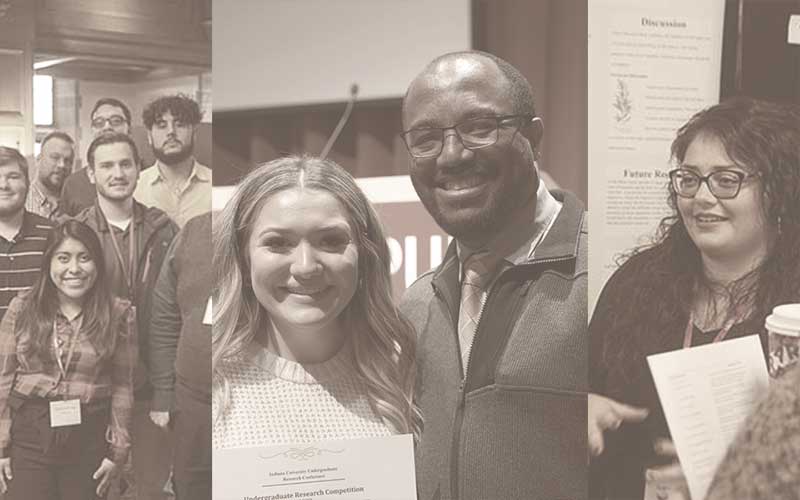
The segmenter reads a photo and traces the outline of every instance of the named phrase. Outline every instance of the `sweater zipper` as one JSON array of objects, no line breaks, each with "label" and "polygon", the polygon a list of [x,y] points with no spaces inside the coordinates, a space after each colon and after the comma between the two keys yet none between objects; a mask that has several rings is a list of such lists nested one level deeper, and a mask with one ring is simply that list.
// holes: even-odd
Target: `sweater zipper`
[{"label": "sweater zipper", "polygon": [[[451,469],[450,473],[451,487],[451,496],[452,500],[458,500],[459,496],[459,486],[458,482],[459,474],[458,465],[460,453],[460,436],[463,424],[466,393],[466,382],[469,368],[471,365],[474,349],[470,348],[466,370],[464,370],[460,352],[457,352],[457,357],[463,374],[460,384],[459,390],[460,394],[455,416],[454,421],[453,437],[451,453]],[[515,268],[511,267],[502,271],[493,281],[481,305],[473,339],[473,346],[478,337],[479,329],[483,319],[483,313],[489,301],[495,283],[500,279],[502,275]],[[568,256],[538,260],[529,265],[547,264],[557,262],[570,260],[574,258],[573,256]],[[443,300],[437,288],[435,288],[435,293],[440,300]],[[456,348],[458,351],[458,333],[456,324]],[[453,323],[452,318],[452,312],[447,307],[451,323]]]},{"label": "sweater zipper", "polygon": [[[462,368],[463,376],[460,383],[460,394],[454,426],[453,439],[451,478],[451,494],[453,500],[459,499],[459,468],[458,468],[460,453],[460,437],[463,424],[466,394],[466,383],[468,372],[472,362],[473,352],[472,346],[470,346],[470,351],[468,355],[466,369]],[[475,329],[475,334],[473,338],[473,347],[478,335],[484,311],[489,299],[493,286],[490,286],[481,304]],[[461,358],[459,351],[459,361]]]},{"label": "sweater zipper", "polygon": [[[461,354],[459,350],[458,354],[458,358],[461,368],[462,376],[459,388],[460,394],[455,416],[451,457],[451,496],[453,500],[459,499],[459,471],[458,467],[460,454],[460,438],[463,422],[466,394],[466,382],[473,355],[473,350],[471,345],[468,356],[466,370],[461,360]],[[475,334],[473,337],[473,347],[478,335],[480,326],[483,318],[483,314],[493,290],[493,283],[497,281],[506,270],[498,275],[488,289],[485,296],[482,300],[475,329]],[[456,331],[456,344],[458,349],[458,331]]]},{"label": "sweater zipper", "polygon": [[[459,386],[459,401],[455,409],[453,435],[451,445],[450,470],[451,494],[450,496],[452,500],[457,500],[456,493],[457,481],[456,479],[460,430],[464,400],[463,392],[465,385],[465,376],[462,375]],[[458,363],[459,373],[464,373],[464,369],[458,342],[458,333],[457,322],[453,322],[453,315],[451,310],[438,287],[433,286],[435,295],[441,302],[445,304],[451,326],[455,324],[454,332],[456,357]]]}]

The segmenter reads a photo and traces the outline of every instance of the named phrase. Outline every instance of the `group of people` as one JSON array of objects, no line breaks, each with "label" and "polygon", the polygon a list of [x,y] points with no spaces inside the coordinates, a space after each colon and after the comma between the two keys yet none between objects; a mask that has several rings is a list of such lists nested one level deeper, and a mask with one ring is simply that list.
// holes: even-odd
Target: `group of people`
[{"label": "group of people", "polygon": [[197,102],[180,94],[161,97],[146,106],[142,118],[156,162],[145,170],[132,131],[130,108],[116,98],[99,99],[90,114],[93,137],[87,151],[87,167],[71,172],[76,154],[73,138],[61,131],[50,132],[42,141],[34,174],[23,156],[15,149],[0,146],[0,277],[4,282],[0,294],[0,484],[5,499],[72,499],[105,498],[114,484],[113,497],[132,486],[138,499],[163,499],[172,470],[172,485],[178,498],[210,498],[211,464],[210,425],[210,324],[203,322],[210,293],[211,170],[194,159],[195,134],[202,117]]},{"label": "group of people", "polygon": [[[138,498],[160,498],[171,468],[177,498],[211,498],[211,449],[288,444],[400,434],[414,435],[417,488],[420,499],[641,499],[647,482],[683,477],[646,356],[758,333],[766,350],[765,318],[774,306],[800,300],[800,111],[793,107],[737,97],[699,112],[678,130],[671,151],[675,166],[664,194],[672,210],[649,245],[631,250],[606,284],[590,320],[587,313],[588,233],[583,204],[569,192],[549,189],[540,178],[538,160],[544,128],[529,83],[515,67],[491,54],[472,51],[445,54],[430,62],[411,83],[402,102],[403,138],[412,160],[410,178],[426,210],[453,239],[440,265],[420,277],[396,304],[390,292],[390,254],[380,220],[351,175],[330,160],[293,155],[258,166],[243,178],[223,210],[211,218],[211,171],[193,158],[193,143],[201,112],[194,101],[181,95],[158,98],[145,109],[142,119],[157,163],[142,171],[128,108],[119,99],[100,99],[90,114],[95,135],[87,151],[87,167],[71,173],[76,148],[70,136],[54,131],[43,140],[34,179],[19,151],[0,146],[0,485],[8,499],[82,499],[105,496],[131,453]],[[719,468],[708,498],[796,498],[798,487],[797,383],[800,371],[789,371],[750,417]]]},{"label": "group of people", "polygon": [[[412,158],[410,179],[427,211],[453,239],[441,264],[412,283],[397,306],[390,295],[389,254],[379,219],[351,176],[332,161],[304,156],[285,157],[256,167],[239,183],[230,201],[213,220],[214,268],[212,363],[213,446],[217,448],[264,446],[409,433],[414,435],[417,485],[419,499],[643,499],[646,480],[683,476],[646,360],[649,355],[757,333],[766,349],[765,317],[775,305],[800,300],[800,113],[793,107],[737,97],[699,112],[679,130],[671,150],[675,166],[664,194],[672,210],[650,244],[630,251],[604,288],[590,321],[587,315],[587,230],[585,209],[571,193],[546,188],[537,171],[544,125],[536,113],[531,86],[515,67],[490,54],[472,51],[446,54],[432,61],[411,83],[402,102],[403,139]],[[750,418],[721,466],[709,498],[795,498],[799,488],[797,435],[782,441],[774,425],[790,426],[798,406],[796,373],[790,371]]]}]

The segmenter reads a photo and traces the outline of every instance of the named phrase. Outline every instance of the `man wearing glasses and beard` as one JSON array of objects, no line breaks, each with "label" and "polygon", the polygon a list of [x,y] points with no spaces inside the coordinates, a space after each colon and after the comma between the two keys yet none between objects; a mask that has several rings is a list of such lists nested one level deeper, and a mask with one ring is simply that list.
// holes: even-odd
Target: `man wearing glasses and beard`
[{"label": "man wearing glasses and beard", "polygon": [[583,205],[570,193],[547,189],[539,177],[536,158],[543,132],[542,120],[536,116],[531,87],[522,74],[506,61],[480,51],[445,54],[431,62],[412,82],[402,104],[403,137],[413,161],[409,175],[422,202],[439,225],[454,238],[440,266],[419,278],[406,292],[400,307],[418,331],[416,400],[421,409],[425,424],[416,453],[418,487],[421,499],[472,499],[505,498],[541,500],[586,498],[586,370],[588,354],[587,321],[587,235]]}]

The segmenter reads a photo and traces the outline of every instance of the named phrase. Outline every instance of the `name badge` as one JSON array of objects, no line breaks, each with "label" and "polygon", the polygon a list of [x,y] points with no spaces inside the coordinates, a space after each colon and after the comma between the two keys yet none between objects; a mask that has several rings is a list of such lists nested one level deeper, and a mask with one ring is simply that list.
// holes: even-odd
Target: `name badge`
[{"label": "name badge", "polygon": [[203,320],[203,324],[210,325],[212,325],[213,314],[212,305],[212,297],[209,297],[205,311]]},{"label": "name badge", "polygon": [[81,408],[79,399],[73,399],[69,400],[50,401],[50,423],[51,427],[57,427],[77,425],[81,424]]}]

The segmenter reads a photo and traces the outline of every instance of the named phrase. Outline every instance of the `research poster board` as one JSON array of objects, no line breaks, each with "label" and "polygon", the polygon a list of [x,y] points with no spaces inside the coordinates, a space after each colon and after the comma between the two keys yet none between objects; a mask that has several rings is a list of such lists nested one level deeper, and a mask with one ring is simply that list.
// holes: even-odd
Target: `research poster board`
[{"label": "research poster board", "polygon": [[[441,261],[451,238],[436,224],[420,201],[408,175],[356,178],[359,186],[373,205],[384,228],[391,255],[391,268],[393,292],[395,299],[399,299],[405,289],[415,281],[418,276],[438,265]],[[213,189],[213,211],[222,210],[234,191],[234,186],[218,186]]]},{"label": "research poster board", "polygon": [[635,246],[651,242],[660,220],[671,212],[667,204],[668,172],[670,168],[670,146],[678,128],[699,110],[719,102],[725,0],[592,0],[589,4],[588,78],[590,82],[588,101],[589,215],[592,238],[589,259],[589,311],[591,315],[602,287],[617,266],[618,259]]}]

